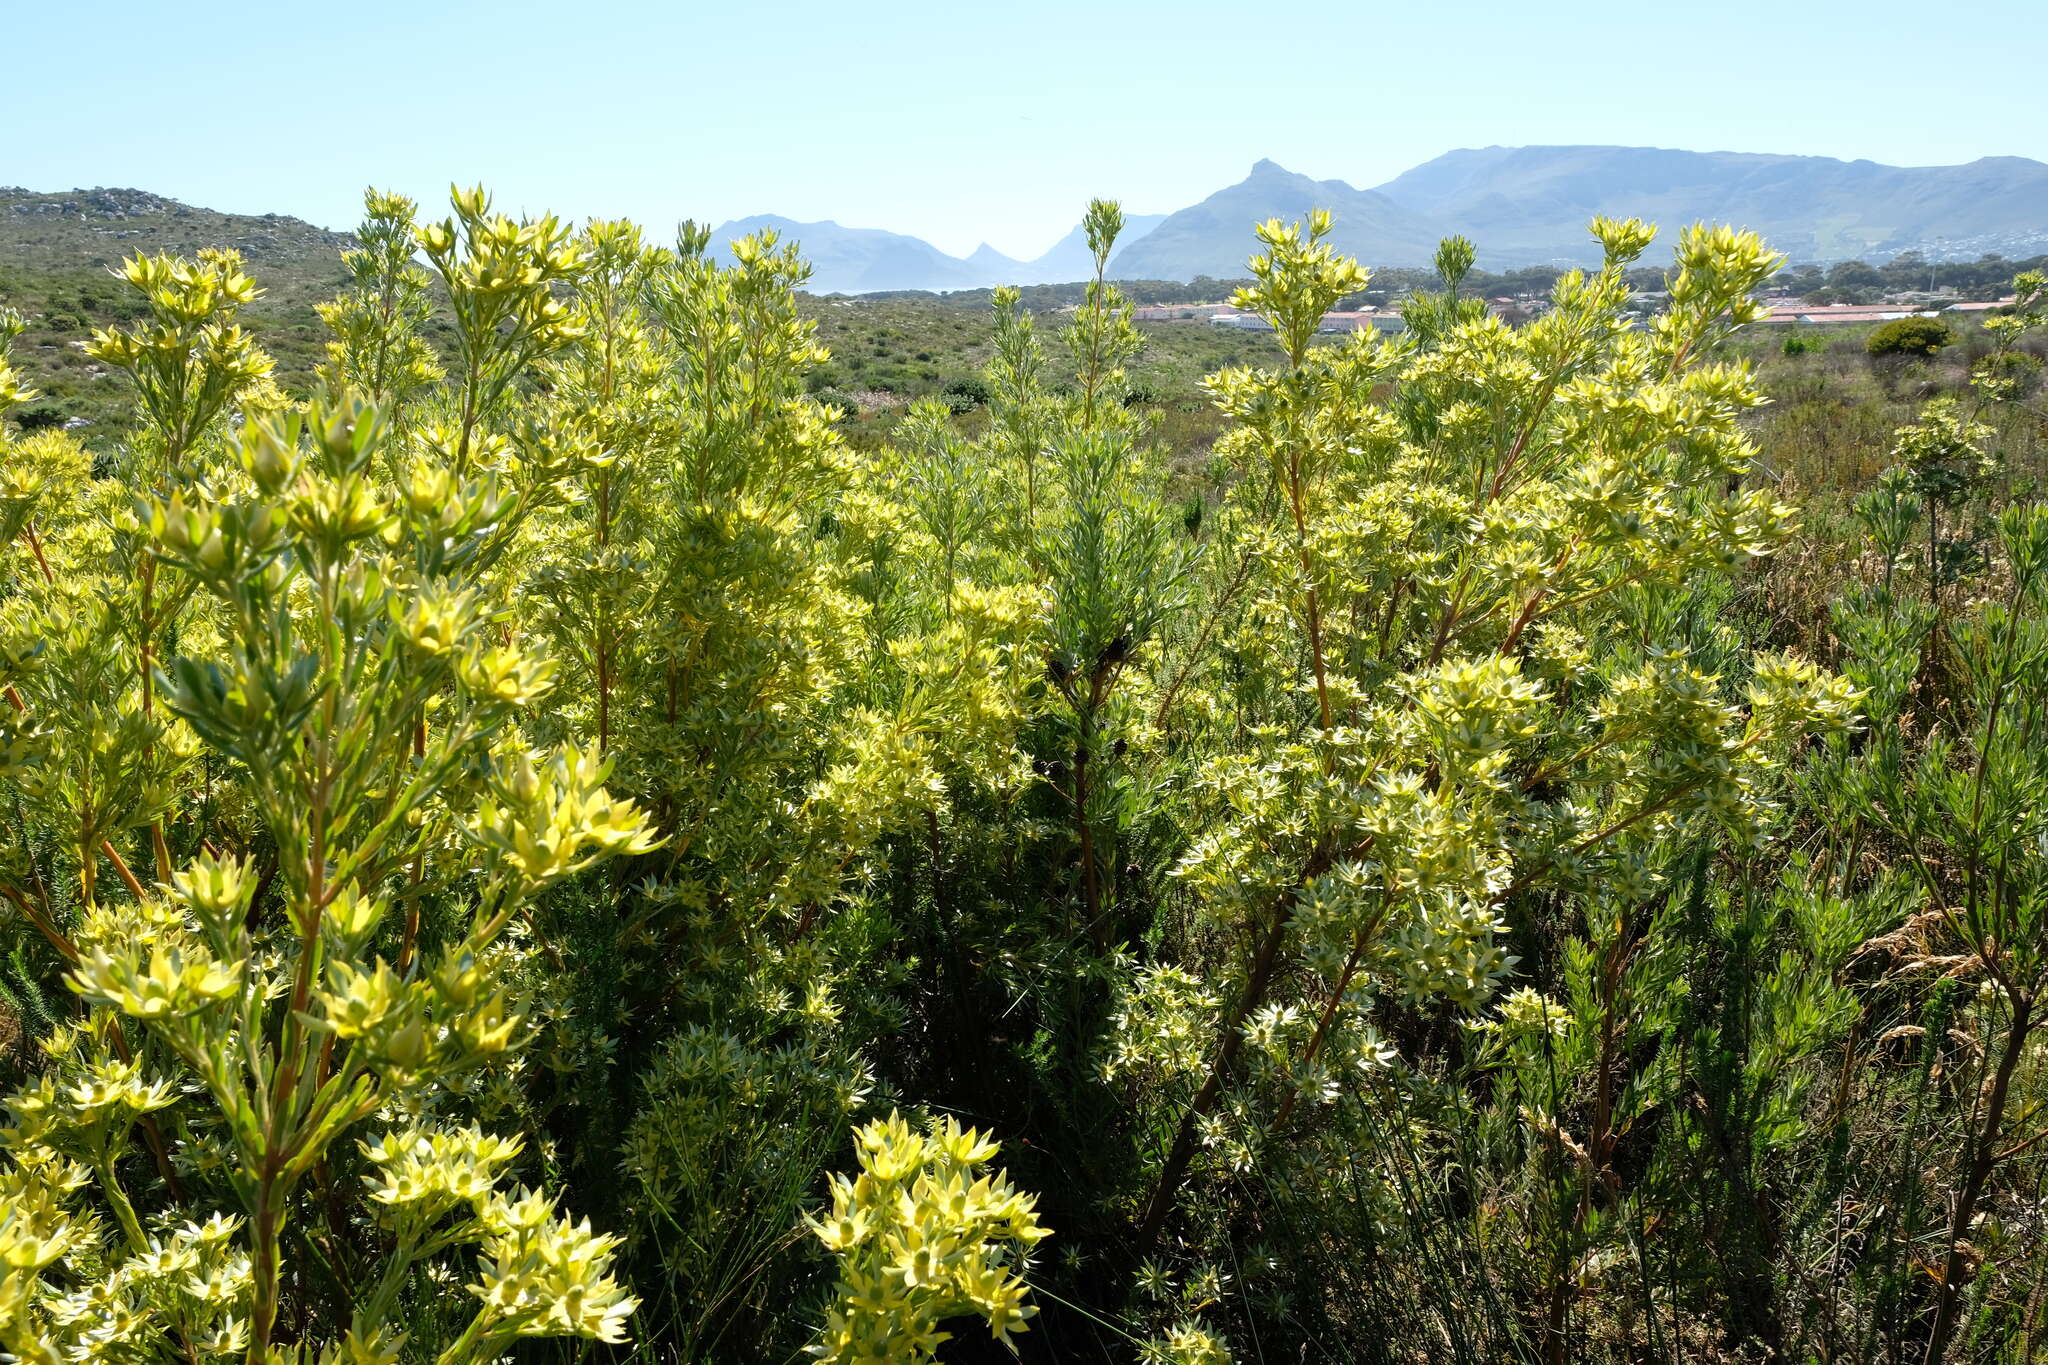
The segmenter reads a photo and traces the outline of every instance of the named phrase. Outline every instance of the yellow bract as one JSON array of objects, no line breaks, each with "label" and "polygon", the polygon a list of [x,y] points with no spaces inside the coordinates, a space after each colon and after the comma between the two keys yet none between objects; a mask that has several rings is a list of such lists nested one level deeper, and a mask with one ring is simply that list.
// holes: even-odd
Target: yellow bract
[{"label": "yellow bract", "polygon": [[813,1232],[837,1257],[840,1267],[839,1297],[813,1354],[834,1365],[933,1361],[937,1346],[951,1336],[938,1325],[954,1315],[978,1314],[1001,1343],[1022,1330],[1038,1309],[1026,1303],[1029,1251],[1051,1232],[1036,1221],[1033,1197],[1017,1192],[1001,1172],[987,1173],[980,1168],[997,1154],[997,1144],[948,1118],[922,1133],[895,1113],[860,1129],[854,1142],[862,1173],[856,1178],[834,1177],[830,1215],[809,1221]]}]

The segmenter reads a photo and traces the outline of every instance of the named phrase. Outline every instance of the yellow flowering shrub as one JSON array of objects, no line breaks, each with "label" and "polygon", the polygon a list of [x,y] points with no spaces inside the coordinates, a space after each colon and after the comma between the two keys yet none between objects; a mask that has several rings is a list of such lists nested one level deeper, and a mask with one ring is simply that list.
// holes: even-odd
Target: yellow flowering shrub
[{"label": "yellow flowering shrub", "polygon": [[1037,1308],[1027,1303],[1024,1276],[1033,1247],[1051,1232],[1036,1221],[1034,1198],[1016,1190],[1002,1172],[984,1170],[999,1146],[949,1118],[922,1134],[896,1113],[860,1128],[854,1144],[861,1174],[832,1178],[830,1210],[809,1222],[812,1232],[839,1262],[837,1298],[813,1354],[836,1365],[936,1361],[938,1347],[952,1336],[940,1324],[959,1315],[979,1315],[999,1343],[1024,1330]]}]

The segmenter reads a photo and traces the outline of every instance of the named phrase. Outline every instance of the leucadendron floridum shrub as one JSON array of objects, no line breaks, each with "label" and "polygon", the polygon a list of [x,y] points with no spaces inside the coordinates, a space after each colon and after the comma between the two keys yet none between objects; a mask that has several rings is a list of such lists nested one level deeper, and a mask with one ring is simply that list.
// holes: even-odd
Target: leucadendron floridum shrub
[{"label": "leucadendron floridum shrub", "polygon": [[[2028,281],[1972,391],[1923,408],[1895,439],[1895,471],[1831,524],[1860,527],[1824,660],[1779,650],[1755,570],[1802,532],[1749,433],[1760,384],[1728,349],[1780,259],[1750,234],[1698,225],[1678,234],[1666,312],[1645,325],[1627,307],[1651,228],[1597,219],[1598,268],[1563,273],[1540,316],[1512,326],[1465,293],[1476,249],[1454,237],[1396,333],[1319,334],[1368,273],[1332,248],[1328,215],[1261,225],[1238,304],[1272,327],[1207,384],[1225,427],[1212,452],[1167,449],[1130,300],[1110,277],[1122,212],[1088,207],[1092,278],[1060,316],[998,289],[971,412],[929,402],[854,435],[813,393],[827,354],[799,248],[764,232],[716,253],[700,224],[657,246],[629,222],[514,221],[466,190],[436,224],[399,195],[371,193],[313,393],[286,394],[241,316],[260,291],[233,252],[126,263],[141,319],[88,345],[136,394],[136,436],[90,453],[69,433],[0,431],[0,1019],[14,1031],[0,1149],[0,1349],[27,1362],[476,1363],[505,1359],[932,1362],[1003,1348],[1043,1360],[1413,1359],[1986,1359],[2040,1331],[2038,871],[2044,539],[2037,510],[2008,507],[1992,406],[2025,401],[2006,364],[2041,312]],[[34,398],[0,347],[0,411]]]}]

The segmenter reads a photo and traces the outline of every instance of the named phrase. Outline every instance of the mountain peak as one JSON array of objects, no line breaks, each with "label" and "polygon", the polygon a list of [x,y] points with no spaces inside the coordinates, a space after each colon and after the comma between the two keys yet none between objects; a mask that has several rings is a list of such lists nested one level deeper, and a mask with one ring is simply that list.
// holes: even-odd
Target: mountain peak
[{"label": "mountain peak", "polygon": [[1301,220],[1314,209],[1327,209],[1334,215],[1333,246],[1371,263],[1402,265],[1429,260],[1442,233],[1434,220],[1410,211],[1383,196],[1335,180],[1319,181],[1286,169],[1270,159],[1261,159],[1248,177],[1171,216],[1149,234],[1117,252],[1110,265],[1113,274],[1122,279],[1192,279],[1201,274],[1221,280],[1241,277],[1255,243],[1251,226],[1266,219]]},{"label": "mountain peak", "polygon": [[984,241],[977,246],[974,251],[964,258],[971,266],[995,268],[1011,268],[1020,264],[1017,260]]}]

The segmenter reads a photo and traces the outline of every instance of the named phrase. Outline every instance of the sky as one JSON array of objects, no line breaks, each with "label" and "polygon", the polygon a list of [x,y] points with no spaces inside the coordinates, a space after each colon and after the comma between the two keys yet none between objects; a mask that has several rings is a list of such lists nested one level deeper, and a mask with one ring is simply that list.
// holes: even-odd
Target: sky
[{"label": "sky", "polygon": [[662,237],[685,216],[715,222],[762,212],[912,233],[958,255],[984,241],[1016,257],[1037,256],[1073,225],[1091,196],[1117,197],[1130,213],[1173,211],[1241,178],[1263,156],[1310,176],[1371,187],[1449,149],[1497,144],[1597,143],[1822,155],[1921,166],[2013,154],[2048,160],[2048,85],[2039,76],[2038,0],[1925,3],[1725,0],[1718,4],[1440,3],[1045,3],[584,0],[576,4],[268,0],[173,8],[155,0],[0,0],[0,43],[13,92],[0,141],[0,182],[40,190],[130,186],[227,212],[292,214],[332,228],[354,225],[365,185],[402,190],[433,213],[451,182],[484,183],[507,212],[637,218]]}]

